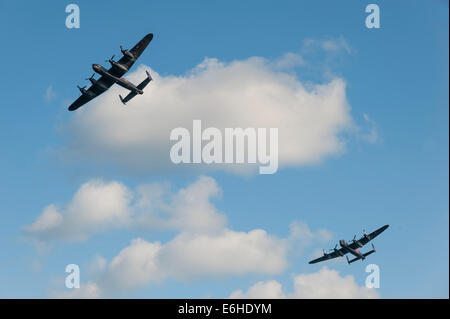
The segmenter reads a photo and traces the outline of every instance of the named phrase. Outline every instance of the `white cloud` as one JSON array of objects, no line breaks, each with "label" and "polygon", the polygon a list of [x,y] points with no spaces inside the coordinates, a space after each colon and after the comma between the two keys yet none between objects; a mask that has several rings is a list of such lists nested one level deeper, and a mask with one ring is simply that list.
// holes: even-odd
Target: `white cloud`
[{"label": "white cloud", "polygon": [[[149,285],[160,283],[168,279],[172,279],[184,281],[229,276],[238,276],[250,274],[258,274],[273,275],[282,273],[288,266],[288,252],[291,241],[287,238],[278,238],[261,229],[257,229],[246,232],[239,232],[226,228],[214,233],[182,232],[166,243],[150,242],[138,237],[131,241],[130,245],[124,248],[108,263],[102,258],[96,257],[94,264],[99,265],[94,279],[81,284],[81,290],[74,294],[61,293],[57,295],[64,298],[101,298],[128,293]],[[256,298],[266,298],[285,297],[280,285],[274,282],[261,283],[245,294],[241,291],[234,292],[233,297],[239,297],[250,296]]]},{"label": "white cloud", "polygon": [[34,223],[26,229],[31,233],[45,232],[52,229],[59,227],[63,222],[63,216],[57,210],[54,205],[49,205],[43,210],[42,214],[38,217]]},{"label": "white cloud", "polygon": [[[173,192],[169,184],[159,183],[138,185],[134,191],[123,184],[115,181],[109,182],[98,180],[92,180],[82,185],[68,203],[59,208],[54,204],[47,206],[31,225],[25,227],[26,235],[41,242],[46,242],[54,240],[73,241],[83,241],[98,233],[115,229],[166,230],[179,231],[181,235],[168,247],[182,246],[187,251],[194,247],[186,245],[212,240],[218,245],[225,247],[225,243],[219,241],[223,239],[229,240],[230,249],[237,249],[234,245],[233,239],[240,237],[239,243],[245,245],[245,238],[249,239],[246,244],[251,245],[252,239],[265,238],[264,231],[258,231],[246,233],[233,233],[227,232],[227,218],[225,214],[217,209],[212,200],[221,196],[221,189],[213,178],[206,176],[200,176],[196,181],[186,187]],[[331,240],[333,235],[327,229],[319,229],[313,233],[305,222],[294,221],[290,225],[289,245],[294,246],[299,249],[309,245],[314,241],[325,242]],[[209,236],[220,234],[220,237]]]},{"label": "white cloud", "polygon": [[89,265],[88,264],[87,270],[89,274],[96,274],[102,271],[104,271],[107,265],[107,260],[103,257],[99,255],[96,255],[95,257]]},{"label": "white cloud", "polygon": [[57,96],[52,85],[49,85],[46,90],[45,95],[44,93],[44,98],[45,102],[49,103],[53,101],[56,97]]},{"label": "white cloud", "polygon": [[81,284],[81,290],[73,295],[62,292],[59,296],[65,298],[99,298],[123,294],[151,284],[161,282],[169,278],[180,280],[190,280],[211,277],[244,275],[252,273],[269,274],[281,273],[287,266],[287,247],[286,242],[268,234],[263,230],[253,230],[249,232],[237,232],[227,229],[217,234],[192,234],[182,233],[165,244],[158,242],[149,242],[141,238],[133,239],[131,244],[120,251],[95,279]]},{"label": "white cloud", "polygon": [[139,238],[133,240],[129,246],[121,250],[119,254],[112,259],[105,272],[101,274],[96,284],[101,296],[105,296],[111,294],[130,291],[147,284],[158,281],[163,279],[165,269],[160,266],[160,262],[158,256],[163,246],[158,242],[152,243]]},{"label": "white cloud", "polygon": [[220,195],[220,189],[213,178],[202,176],[194,183],[182,189],[175,193],[171,193],[167,185],[157,183],[138,186],[134,192],[124,185],[118,182],[106,182],[98,180],[92,180],[82,185],[69,203],[58,209],[55,204],[47,206],[31,225],[24,228],[27,235],[42,242],[53,240],[82,241],[97,233],[116,228],[173,229],[188,232],[215,232],[224,228],[226,224],[226,218],[224,214],[218,211],[210,199]]},{"label": "white cloud", "polygon": [[373,144],[381,141],[379,134],[376,122],[369,117],[366,113],[363,113],[363,117],[366,123],[369,125],[368,132],[364,133],[361,134],[362,139],[369,143]]},{"label": "white cloud", "polygon": [[294,239],[299,239],[305,242],[305,241],[309,242],[313,240],[318,240],[322,242],[327,242],[333,238],[333,234],[325,229],[320,229],[316,232],[312,232],[307,224],[303,222],[296,221],[291,223],[290,227],[291,237]]},{"label": "white cloud", "polygon": [[[336,78],[325,84],[303,84],[291,73],[284,70],[303,63],[302,58],[296,54],[290,53],[277,60],[271,61],[257,57],[225,63],[215,59],[207,58],[184,76],[162,76],[151,70],[154,80],[146,89],[144,95],[137,97],[123,107],[117,96],[124,90],[115,86],[108,92],[77,111],[66,128],[69,138],[69,145],[62,154],[73,160],[107,160],[134,171],[143,173],[179,168],[169,160],[169,150],[174,143],[169,140],[171,129],[182,127],[192,130],[192,120],[200,119],[204,128],[216,127],[222,130],[227,127],[279,128],[279,162],[281,167],[305,165],[318,162],[329,156],[345,151],[345,142],[340,135],[354,126],[347,100],[344,80]],[[182,168],[195,170],[216,169],[245,173],[256,169],[257,165],[247,166],[220,164],[213,166],[185,164]],[[145,77],[146,66],[141,65],[137,70],[129,75],[130,80],[137,83]]]},{"label": "white cloud", "polygon": [[245,293],[241,290],[237,290],[232,293],[229,298],[234,299],[282,299],[286,297],[282,289],[282,285],[274,279],[266,282],[261,281],[255,284],[248,289]]},{"label": "white cloud", "polygon": [[99,288],[97,284],[92,282],[87,282],[78,288],[70,290],[60,291],[52,291],[51,293],[51,297],[53,298],[68,299],[88,299],[101,298],[101,294]]},{"label": "white cloud", "polygon": [[217,234],[182,234],[176,237],[164,246],[161,256],[167,270],[182,279],[187,278],[209,276],[238,275],[250,273],[257,273],[274,274],[283,271],[287,265],[286,257],[287,253],[287,244],[284,240],[268,234],[265,230],[257,229],[247,232],[237,232],[229,229],[225,229]]},{"label": "white cloud", "polygon": [[352,54],[353,50],[348,43],[344,37],[341,36],[337,38],[319,39],[314,39],[308,38],[303,41],[303,49],[314,49],[318,48],[324,51],[331,53],[337,53],[344,50],[348,54]]},{"label": "white cloud", "polygon": [[279,70],[290,69],[300,66],[304,66],[307,64],[305,60],[298,54],[290,52],[288,52],[274,62],[274,67]]},{"label": "white cloud", "polygon": [[363,286],[359,286],[355,281],[354,277],[350,275],[342,277],[337,271],[323,267],[319,272],[307,274],[301,274],[294,276],[293,292],[288,293],[284,292],[280,283],[273,280],[265,282],[259,282],[252,286],[245,292],[238,290],[231,293],[230,298],[281,298],[326,299],[355,299],[378,298],[379,296],[376,290]]},{"label": "white cloud", "polygon": [[291,249],[295,255],[302,255],[306,247],[310,246],[313,242],[317,242],[324,243],[329,242],[333,238],[333,234],[329,231],[325,229],[320,229],[314,232],[310,230],[309,226],[305,222],[295,221],[290,224],[290,234],[289,238],[290,244]]},{"label": "white cloud", "polygon": [[[220,196],[221,191],[214,179],[210,177],[201,176],[196,182],[185,188],[179,190],[176,194],[172,195],[170,203],[166,203],[160,202],[159,210],[163,210],[165,216],[161,216],[156,219],[154,214],[147,214],[146,209],[145,202],[149,203],[155,200],[154,194],[145,187],[139,187],[140,197],[140,204],[141,213],[138,217],[138,224],[144,226],[170,228],[186,231],[193,231],[213,232],[222,229],[226,224],[226,219],[225,215],[218,211],[210,199]],[[164,192],[159,194],[164,197]],[[151,190],[155,188],[150,186]]]},{"label": "white cloud", "polygon": [[291,298],[376,298],[378,295],[376,290],[357,285],[353,276],[349,275],[342,277],[339,274],[336,270],[332,270],[325,267],[316,273],[298,275],[294,279],[294,292],[288,296]]},{"label": "white cloud", "polygon": [[38,218],[26,230],[28,235],[44,242],[51,240],[69,240],[84,239],[98,232],[121,227],[159,228],[178,231],[173,238],[164,243],[137,238],[131,241],[130,245],[124,248],[109,262],[98,254],[87,268],[88,281],[76,292],[56,294],[63,297],[102,297],[125,293],[147,285],[157,283],[167,279],[186,280],[255,274],[275,275],[283,272],[288,266],[288,253],[294,244],[307,245],[314,240],[322,241],[328,239],[328,233],[325,229],[313,233],[306,224],[298,222],[292,223],[289,237],[282,238],[269,234],[264,229],[255,229],[248,231],[235,231],[228,227],[225,215],[217,210],[211,199],[220,195],[221,190],[213,178],[202,176],[193,183],[175,192],[170,192],[168,185],[158,183],[138,186],[134,192],[119,182],[106,183],[96,180],[82,185],[69,203],[59,210],[53,205],[48,206]]},{"label": "white cloud", "polygon": [[47,206],[34,222],[25,228],[26,234],[41,241],[57,239],[74,240],[86,240],[90,235],[116,227],[122,227],[130,223],[130,213],[129,206],[132,194],[123,184],[116,182],[107,183],[97,180],[93,180],[81,186],[70,202],[61,208],[57,208],[54,204]]}]

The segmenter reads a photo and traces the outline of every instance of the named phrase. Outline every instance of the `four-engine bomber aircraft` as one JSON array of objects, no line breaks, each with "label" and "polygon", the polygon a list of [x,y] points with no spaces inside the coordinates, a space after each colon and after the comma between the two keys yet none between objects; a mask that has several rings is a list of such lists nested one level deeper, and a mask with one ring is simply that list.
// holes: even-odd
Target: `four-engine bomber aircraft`
[{"label": "four-engine bomber aircraft", "polygon": [[340,249],[337,249],[338,244],[334,247],[333,252],[329,253],[323,252],[323,256],[313,260],[308,263],[312,264],[331,259],[338,257],[341,257],[349,253],[355,256],[355,258],[350,260],[349,261],[348,256],[346,256],[348,264],[352,263],[358,260],[363,260],[369,255],[375,252],[375,248],[372,243],[372,250],[366,253],[362,253],[357,249],[362,247],[381,233],[389,227],[389,225],[386,225],[367,235],[363,230],[363,237],[356,241],[356,234],[353,238],[349,244],[344,240],[340,240],[339,243],[341,247]]},{"label": "four-engine bomber aircraft", "polygon": [[[142,82],[136,86],[122,77],[132,66],[148,45],[153,37],[153,33],[148,34],[141,40],[130,50],[124,50],[121,45],[120,47],[123,57],[118,61],[113,61],[114,55],[107,61],[111,64],[111,68],[108,70],[97,64],[93,64],[92,67],[95,72],[92,76],[88,79],[92,84],[87,90],[83,87],[78,87],[82,94],[79,98],[70,105],[68,109],[70,111],[74,111],[94,98],[98,96],[110,88],[115,83],[131,91],[124,99],[119,95],[120,99],[124,104],[138,94],[143,94],[143,89],[152,79],[149,73],[147,72],[147,78]],[[94,79],[95,73],[102,75],[98,80]]]}]

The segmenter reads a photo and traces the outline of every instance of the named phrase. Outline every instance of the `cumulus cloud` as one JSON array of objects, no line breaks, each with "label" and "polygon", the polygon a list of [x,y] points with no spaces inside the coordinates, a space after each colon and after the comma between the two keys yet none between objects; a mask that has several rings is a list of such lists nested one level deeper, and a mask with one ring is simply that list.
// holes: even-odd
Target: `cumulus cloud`
[{"label": "cumulus cloud", "polygon": [[305,242],[310,242],[313,240],[318,240],[322,242],[327,242],[333,238],[333,234],[325,229],[320,229],[316,232],[312,232],[309,227],[305,222],[296,221],[291,223],[290,227],[291,237],[294,239],[299,239]]},{"label": "cumulus cloud", "polygon": [[78,288],[61,292],[62,291],[52,291],[51,293],[51,297],[53,298],[64,299],[90,299],[101,298],[101,296],[99,288],[97,284],[92,282],[88,282],[84,284]]},{"label": "cumulus cloud", "polygon": [[[186,243],[199,243],[210,240],[218,240],[215,244],[225,246],[219,241],[220,237],[202,237],[203,235],[220,234],[225,239],[230,236],[228,244],[233,245],[233,239],[240,236],[225,231],[227,227],[227,218],[225,214],[217,209],[213,201],[221,196],[221,189],[213,178],[206,176],[200,176],[196,181],[176,191],[172,191],[169,184],[163,183],[141,184],[133,190],[121,183],[116,181],[107,182],[100,180],[92,180],[82,185],[68,203],[63,205],[51,204],[44,208],[34,222],[24,228],[26,235],[41,242],[47,242],[56,240],[71,241],[83,241],[94,235],[105,231],[117,229],[138,229],[142,230],[177,231],[183,235],[173,241],[169,247],[182,246]],[[286,239],[290,245],[300,248],[310,245],[313,241],[326,242],[332,239],[333,234],[324,228],[313,232],[305,222],[295,221],[289,225],[290,229],[289,235]],[[248,234],[249,238],[264,238],[264,233],[256,231]],[[185,251],[190,250],[191,246],[184,246]]]},{"label": "cumulus cloud", "polygon": [[315,299],[367,299],[378,298],[379,296],[376,290],[363,286],[359,286],[355,281],[354,277],[350,275],[344,276],[340,276],[337,271],[323,267],[320,271],[313,273],[305,274],[301,274],[294,276],[293,291],[289,293],[284,292],[280,283],[274,280],[263,282],[259,282],[252,286],[245,292],[241,290],[237,290],[231,293],[230,298],[292,298]]},{"label": "cumulus cloud", "polygon": [[317,231],[313,232],[305,222],[298,221],[294,221],[289,225],[290,230],[290,234],[289,238],[291,250],[293,251],[295,255],[299,255],[303,254],[304,250],[314,242],[324,243],[328,242],[333,238],[333,234],[329,231],[325,229],[318,229]]},{"label": "cumulus cloud", "polygon": [[[170,148],[175,142],[169,140],[171,129],[182,127],[192,131],[193,120],[201,120],[203,128],[214,127],[222,131],[226,128],[278,128],[279,162],[280,167],[312,164],[345,150],[345,141],[342,137],[343,132],[354,127],[346,94],[346,84],[343,79],[335,77],[327,83],[313,84],[300,82],[289,69],[305,62],[298,54],[290,53],[274,61],[256,57],[226,63],[213,58],[207,58],[183,76],[162,76],[151,70],[154,80],[146,89],[144,95],[135,97],[125,108],[119,101],[118,94],[123,93],[123,89],[115,86],[106,93],[77,111],[65,128],[68,138],[68,146],[61,153],[73,160],[92,160],[113,162],[123,168],[143,173],[147,173],[175,168],[199,170],[217,169],[243,173],[248,173],[256,169],[258,165],[204,164],[173,164],[169,157]],[[145,77],[144,70],[150,70],[147,66],[142,65],[128,77],[136,84]]]},{"label": "cumulus cloud", "polygon": [[103,257],[99,255],[96,255],[95,257],[88,266],[87,269],[88,273],[91,274],[96,274],[100,272],[105,270],[107,264],[107,260]]},{"label": "cumulus cloud", "polygon": [[64,298],[99,298],[123,294],[151,284],[161,282],[169,278],[179,280],[189,280],[221,276],[233,276],[253,273],[266,274],[274,274],[282,272],[287,266],[287,247],[286,242],[259,229],[248,232],[238,232],[225,229],[217,234],[201,234],[183,233],[166,243],[154,242],[149,242],[141,238],[133,239],[128,247],[123,248],[105,267],[93,280],[81,284],[81,288],[76,292],[63,292],[58,295]]},{"label": "cumulus cloud", "polygon": [[241,290],[237,290],[232,292],[229,298],[234,299],[282,299],[286,298],[286,296],[282,289],[282,285],[278,281],[274,280],[264,282],[262,281],[255,284],[248,289],[245,293]]},{"label": "cumulus cloud", "polygon": [[[135,224],[140,227],[166,229],[173,229],[185,231],[192,231],[214,232],[225,227],[226,223],[226,216],[215,207],[211,200],[221,195],[221,190],[213,178],[205,176],[200,176],[197,181],[173,194],[171,194],[167,187],[160,184],[144,185],[139,186],[137,190],[139,200],[133,209],[136,211]],[[164,201],[164,197],[169,197],[168,201]]]},{"label": "cumulus cloud", "polygon": [[274,274],[283,271],[287,265],[286,257],[287,253],[287,241],[268,234],[265,230],[257,229],[247,232],[237,232],[229,229],[225,229],[217,234],[181,234],[165,245],[164,250],[161,255],[162,258],[165,262],[165,268],[170,271],[178,277],[185,277],[189,278],[208,275],[215,276],[220,276],[228,274],[232,274],[236,275],[250,273],[257,273]]},{"label": "cumulus cloud", "polygon": [[105,272],[101,274],[96,283],[97,289],[102,296],[113,293],[129,291],[146,284],[157,281],[162,279],[164,269],[160,266],[158,256],[161,250],[162,246],[159,242],[151,243],[139,238],[133,240],[129,246],[121,250],[119,254],[113,258]]},{"label": "cumulus cloud", "polygon": [[252,274],[274,275],[283,272],[288,266],[288,254],[294,245],[303,241],[308,245],[313,240],[321,241],[328,238],[328,232],[324,229],[313,233],[305,223],[293,222],[288,237],[282,238],[268,233],[262,229],[255,229],[247,231],[235,231],[228,226],[226,216],[215,207],[211,200],[222,193],[214,178],[202,176],[193,183],[175,192],[170,191],[169,185],[158,183],[138,186],[134,192],[119,182],[91,181],[81,186],[69,203],[58,209],[55,204],[48,206],[26,230],[28,235],[41,241],[58,240],[80,240],[109,229],[131,227],[177,231],[174,237],[163,243],[158,241],[151,242],[141,238],[135,238],[114,257],[109,261],[98,254],[87,268],[87,274],[90,279],[75,291],[58,293],[57,296],[73,298],[105,297],[128,292],[144,286],[170,279],[185,281],[206,278]]},{"label": "cumulus cloud", "polygon": [[[63,298],[98,298],[109,297],[128,293],[149,285],[160,283],[168,279],[185,281],[228,276],[239,276],[249,274],[256,274],[273,275],[282,273],[288,266],[288,253],[292,238],[281,238],[268,234],[265,230],[257,229],[246,232],[240,232],[224,228],[216,233],[184,231],[180,233],[166,243],[147,241],[141,238],[133,239],[129,245],[121,250],[109,263],[103,258],[97,256],[92,264],[96,265],[97,273],[76,292],[61,292],[56,295]],[[235,298],[279,298],[287,296],[282,290],[280,284],[274,281],[257,284],[247,292],[237,291],[231,295]]]},{"label": "cumulus cloud", "polygon": [[135,191],[116,181],[108,182],[97,180],[90,181],[82,185],[70,202],[60,207],[55,204],[48,205],[31,225],[25,227],[26,235],[41,242],[47,242],[53,240],[78,241],[84,241],[94,234],[113,229],[122,228],[158,229],[163,230],[177,230],[187,232],[215,232],[223,229],[226,225],[226,216],[216,208],[211,199],[219,196],[221,191],[214,178],[203,176],[187,187],[172,193],[168,185],[159,183],[139,185]]},{"label": "cumulus cloud", "polygon": [[76,240],[85,240],[92,234],[116,227],[120,227],[129,224],[131,215],[129,207],[131,199],[131,194],[127,187],[120,183],[116,182],[106,183],[99,180],[93,180],[81,186],[74,196],[71,201],[62,207],[52,204],[46,207],[33,223],[25,228],[26,234],[41,241],[57,239]]}]

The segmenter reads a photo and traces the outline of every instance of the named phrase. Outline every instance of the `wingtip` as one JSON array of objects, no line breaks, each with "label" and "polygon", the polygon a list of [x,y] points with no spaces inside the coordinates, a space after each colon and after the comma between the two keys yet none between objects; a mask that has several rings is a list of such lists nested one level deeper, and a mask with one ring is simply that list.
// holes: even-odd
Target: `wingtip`
[{"label": "wingtip", "polygon": [[68,107],[68,111],[72,111],[71,112],[76,110],[78,107],[73,107],[75,106],[71,105]]}]

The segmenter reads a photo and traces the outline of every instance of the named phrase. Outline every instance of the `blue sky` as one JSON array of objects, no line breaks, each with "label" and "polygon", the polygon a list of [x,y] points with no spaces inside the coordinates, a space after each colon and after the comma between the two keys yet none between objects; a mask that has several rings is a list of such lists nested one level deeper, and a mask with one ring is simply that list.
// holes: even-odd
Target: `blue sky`
[{"label": "blue sky", "polygon": [[[378,252],[362,263],[329,263],[324,266],[338,271],[341,276],[352,275],[359,286],[364,285],[366,264],[374,262],[381,268],[381,286],[377,293],[384,298],[448,297],[449,268],[448,133],[448,3],[444,1],[378,1],[381,11],[381,29],[368,29],[364,26],[366,1],[356,1],[346,5],[334,1],[245,1],[200,1],[195,3],[139,1],[126,9],[122,2],[100,2],[77,1],[81,12],[81,29],[65,28],[65,2],[49,2],[45,3],[5,2],[0,3],[0,31],[2,46],[2,98],[3,114],[0,118],[0,173],[2,180],[0,187],[0,238],[2,254],[0,265],[0,297],[48,297],[55,290],[65,290],[59,280],[65,276],[65,265],[72,263],[80,264],[84,284],[84,270],[97,254],[110,261],[136,237],[167,243],[177,231],[122,229],[97,234],[82,242],[54,241],[41,252],[24,233],[24,227],[33,223],[48,205],[55,203],[62,205],[70,201],[81,185],[94,178],[122,183],[131,189],[145,183],[168,182],[174,191],[194,183],[201,174],[211,176],[221,189],[221,196],[213,200],[214,205],[227,216],[229,228],[239,231],[262,229],[274,236],[285,238],[289,236],[289,225],[294,221],[304,221],[313,232],[323,228],[334,234],[328,242],[313,241],[301,254],[291,253],[286,257],[290,265],[273,274],[255,272],[179,280],[173,276],[155,284],[149,284],[119,296],[132,297],[226,297],[236,290],[246,290],[258,281],[277,280],[287,292],[293,290],[292,278],[296,275],[318,272],[324,265],[307,265],[314,251],[323,247],[331,249],[340,238],[349,239],[364,228],[370,231],[385,224],[392,226],[374,242]],[[102,63],[112,55],[120,56],[119,45],[130,47],[150,31],[155,37],[134,68],[141,63],[149,66],[162,77],[183,76],[208,57],[227,63],[256,56],[273,61],[290,52],[298,53],[308,64],[288,71],[303,83],[327,84],[334,77],[344,79],[346,99],[351,108],[350,114],[360,133],[343,133],[346,149],[310,164],[281,167],[276,174],[243,176],[220,170],[171,172],[172,169],[134,172],[106,159],[73,162],[61,156],[60,150],[73,145],[68,142],[72,137],[66,128],[76,115],[66,110],[67,103],[79,96],[75,86],[92,74],[91,63]],[[308,39],[319,46],[327,40],[341,46],[335,51],[307,48]],[[372,128],[376,129],[378,139],[373,143],[367,142],[363,136]],[[44,96],[50,86],[55,95],[47,101]],[[376,124],[364,120],[364,113]]]}]

